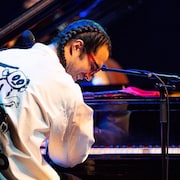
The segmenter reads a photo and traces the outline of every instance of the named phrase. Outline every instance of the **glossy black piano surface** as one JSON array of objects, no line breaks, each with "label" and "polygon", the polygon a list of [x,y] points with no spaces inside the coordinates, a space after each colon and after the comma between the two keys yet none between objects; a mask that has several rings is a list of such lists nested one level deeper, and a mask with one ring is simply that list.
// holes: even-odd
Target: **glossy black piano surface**
[{"label": "glossy black piano surface", "polygon": [[[91,180],[99,178],[105,180],[113,179],[114,180],[129,180],[133,179],[140,180],[160,180],[164,174],[162,171],[162,148],[161,143],[162,143],[160,109],[160,104],[167,99],[162,99],[158,96],[146,97],[123,93],[120,90],[108,90],[110,91],[92,92],[84,93],[85,102],[94,109],[94,126],[102,131],[105,130],[104,134],[105,138],[99,138],[95,131],[95,137],[96,141],[91,150],[89,157],[84,163],[69,169],[63,169],[53,164],[54,168],[59,172],[64,172],[72,174],[83,180]],[[169,108],[169,117],[168,121],[169,133],[167,135],[169,139],[167,146],[168,150],[167,157],[168,161],[168,169],[166,172],[170,180],[179,180],[180,176],[178,169],[180,158],[180,137],[179,133],[180,125],[180,99],[178,91],[169,94],[168,100]],[[128,134],[121,133],[117,134],[123,137],[118,138],[116,133],[109,132],[111,127],[113,132],[118,132],[114,126],[107,123],[109,120],[113,120],[114,117],[119,120],[126,121],[115,125],[119,126],[126,127]],[[99,126],[103,120],[103,126]]]},{"label": "glossy black piano surface", "polygon": [[[136,92],[131,93],[127,93],[127,91],[117,90],[109,90],[111,91],[91,92],[85,92],[84,95],[85,102],[89,105],[94,109],[95,126],[99,124],[101,120],[107,119],[108,114],[112,117],[110,119],[111,121],[117,120],[122,121],[126,121],[128,124],[128,131],[128,136],[125,141],[121,142],[105,144],[100,144],[101,146],[105,145],[136,146],[161,146],[161,121],[165,120],[161,116],[161,106],[164,102],[167,108],[162,111],[166,111],[167,115],[166,120],[169,131],[169,146],[178,146],[180,143],[180,137],[179,133],[180,123],[179,121],[180,117],[180,100],[179,93],[175,92],[168,94],[168,97],[161,99],[157,91],[142,91],[145,95],[148,94],[148,96],[144,96],[141,92],[138,96]],[[129,116],[125,119],[121,119],[129,114]],[[137,89],[139,93],[139,89],[137,88]],[[121,123],[119,126],[123,125]],[[105,126],[102,127],[105,128]]]}]

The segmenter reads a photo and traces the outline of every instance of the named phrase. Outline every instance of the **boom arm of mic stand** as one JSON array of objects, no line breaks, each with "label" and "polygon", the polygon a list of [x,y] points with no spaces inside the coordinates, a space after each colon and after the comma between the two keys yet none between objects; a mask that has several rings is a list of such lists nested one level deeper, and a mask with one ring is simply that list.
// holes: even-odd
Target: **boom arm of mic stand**
[{"label": "boom arm of mic stand", "polygon": [[104,71],[108,71],[121,73],[129,75],[138,76],[148,77],[148,74],[143,73],[138,71],[132,70],[126,70],[114,68],[109,68],[105,66],[102,66],[101,70]]},{"label": "boom arm of mic stand", "polygon": [[104,71],[108,71],[122,73],[129,75],[135,76],[148,77],[146,78],[156,79],[158,77],[162,78],[163,76],[163,78],[176,79],[177,81],[179,80],[180,82],[180,77],[176,75],[163,74],[152,72],[145,70],[128,69],[124,70],[124,69],[113,68],[109,68],[104,65],[105,66],[102,66],[101,70]]}]

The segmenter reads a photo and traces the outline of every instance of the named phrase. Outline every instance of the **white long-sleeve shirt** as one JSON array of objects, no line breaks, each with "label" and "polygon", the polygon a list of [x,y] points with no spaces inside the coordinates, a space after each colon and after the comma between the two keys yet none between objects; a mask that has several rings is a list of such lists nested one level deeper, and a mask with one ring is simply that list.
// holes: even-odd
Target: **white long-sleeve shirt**
[{"label": "white long-sleeve shirt", "polygon": [[7,170],[0,170],[1,174],[0,177],[4,175],[8,180],[12,179],[25,180],[59,180],[60,178],[56,172],[43,158],[40,149],[41,143],[48,138],[48,149],[50,158],[57,164],[63,167],[72,167],[83,162],[87,158],[90,148],[94,142],[93,129],[93,110],[84,103],[81,90],[78,84],[75,83],[70,75],[66,73],[54,51],[47,46],[37,42],[31,49],[11,49],[0,52],[0,103],[8,115],[8,121],[9,131],[3,132],[0,128],[0,151],[8,158],[9,166]]}]

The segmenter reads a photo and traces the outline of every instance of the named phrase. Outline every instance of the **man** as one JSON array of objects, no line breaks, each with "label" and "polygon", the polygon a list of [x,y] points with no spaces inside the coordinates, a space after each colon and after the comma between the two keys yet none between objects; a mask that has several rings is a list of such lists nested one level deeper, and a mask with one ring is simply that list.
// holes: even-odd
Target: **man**
[{"label": "man", "polygon": [[93,129],[93,110],[84,103],[81,90],[75,81],[83,79],[90,80],[93,76],[110,56],[111,48],[111,43],[109,37],[101,26],[95,22],[90,20],[83,19],[71,23],[61,32],[55,37],[49,45],[45,45],[40,43],[35,43],[32,48],[26,49],[13,49],[5,50],[0,52],[0,102],[1,106],[0,137],[0,151],[8,160],[8,167],[1,170],[0,178],[27,180],[55,180],[60,178],[56,171],[44,160],[40,150],[41,145],[45,142],[48,155],[53,162],[62,167],[72,167],[85,161],[91,147],[94,142]]}]

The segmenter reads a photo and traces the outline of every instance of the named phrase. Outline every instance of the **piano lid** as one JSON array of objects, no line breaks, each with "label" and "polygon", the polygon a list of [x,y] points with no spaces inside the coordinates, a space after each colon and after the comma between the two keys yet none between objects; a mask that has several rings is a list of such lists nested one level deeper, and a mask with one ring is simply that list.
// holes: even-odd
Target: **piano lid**
[{"label": "piano lid", "polygon": [[[0,28],[1,29],[0,34],[0,46],[5,47],[6,43],[20,36],[27,29],[32,31],[37,41],[48,42],[55,33],[62,28],[68,23],[74,20],[82,18],[89,18],[95,20],[100,23],[104,26],[106,26],[115,21],[120,17],[125,15],[131,12],[142,4],[142,1],[136,0],[129,1],[125,0],[110,2],[112,1],[96,1],[88,0],[90,1],[80,0],[71,0],[67,1],[63,0],[40,0],[31,7],[27,8],[23,7],[24,2],[7,0],[0,2],[0,15],[1,19]],[[11,6],[8,5],[11,4]]]}]

